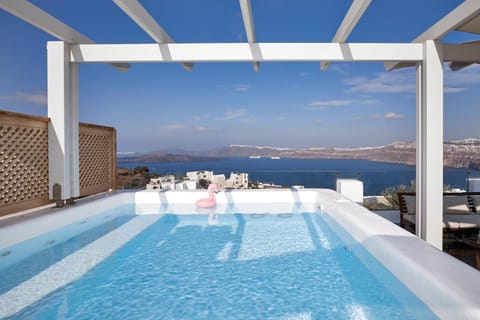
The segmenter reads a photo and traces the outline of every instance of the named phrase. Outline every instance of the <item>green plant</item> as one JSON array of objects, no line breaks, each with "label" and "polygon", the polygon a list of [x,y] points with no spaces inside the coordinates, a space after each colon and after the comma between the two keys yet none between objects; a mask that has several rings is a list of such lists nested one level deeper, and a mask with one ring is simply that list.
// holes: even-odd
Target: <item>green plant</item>
[{"label": "green plant", "polygon": [[416,185],[415,180],[412,180],[409,186],[403,184],[396,186],[387,187],[381,194],[383,196],[388,200],[394,209],[399,209],[398,191],[399,192],[416,192]]}]

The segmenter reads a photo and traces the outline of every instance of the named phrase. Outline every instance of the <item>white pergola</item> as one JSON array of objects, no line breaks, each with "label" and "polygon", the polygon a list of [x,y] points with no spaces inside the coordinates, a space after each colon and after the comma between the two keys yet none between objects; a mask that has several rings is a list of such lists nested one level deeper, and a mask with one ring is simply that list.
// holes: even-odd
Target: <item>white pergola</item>
[{"label": "white pergola", "polygon": [[51,120],[49,124],[49,174],[50,192],[54,184],[61,184],[61,198],[65,200],[79,196],[79,145],[78,122],[78,63],[107,63],[123,71],[129,70],[130,63],[143,62],[179,62],[187,71],[192,71],[194,62],[252,62],[255,71],[259,70],[260,62],[296,61],[301,62],[310,61],[321,62],[321,70],[326,70],[330,62],[382,61],[387,69],[416,66],[417,74],[416,150],[417,156],[416,176],[417,190],[416,204],[417,222],[417,235],[438,248],[442,248],[443,164],[443,62],[448,61],[454,71],[480,61],[480,43],[448,44],[442,43],[439,39],[453,30],[480,33],[480,0],[467,0],[421,35],[411,43],[344,43],[372,0],[354,0],[331,43],[257,43],[255,37],[253,17],[250,0],[238,0],[248,41],[244,43],[188,43],[176,44],[144,7],[137,0],[111,0],[119,7],[153,39],[153,44],[97,44],[26,0],[0,0],[0,7],[23,20],[56,37],[61,41],[48,42],[48,115]]}]

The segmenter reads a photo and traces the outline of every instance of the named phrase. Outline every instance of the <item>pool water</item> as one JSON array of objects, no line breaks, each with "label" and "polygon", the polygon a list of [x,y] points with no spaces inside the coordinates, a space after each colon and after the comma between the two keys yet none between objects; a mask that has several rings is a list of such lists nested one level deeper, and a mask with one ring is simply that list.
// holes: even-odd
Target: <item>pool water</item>
[{"label": "pool water", "polygon": [[[0,284],[0,297],[14,301],[25,299],[32,302],[13,313],[0,303],[0,316],[14,319],[299,319],[436,319],[431,311],[360,246],[344,240],[348,238],[327,214],[320,212],[305,213],[261,214],[179,215],[169,214],[120,217],[91,231],[52,247],[3,270]],[[61,278],[60,285],[52,286],[50,282],[60,281],[46,276],[49,269],[55,270],[54,277]],[[43,284],[52,289],[36,295],[30,292]],[[32,282],[36,285],[27,285],[33,273],[43,274]],[[75,265],[67,261],[74,255]]]}]

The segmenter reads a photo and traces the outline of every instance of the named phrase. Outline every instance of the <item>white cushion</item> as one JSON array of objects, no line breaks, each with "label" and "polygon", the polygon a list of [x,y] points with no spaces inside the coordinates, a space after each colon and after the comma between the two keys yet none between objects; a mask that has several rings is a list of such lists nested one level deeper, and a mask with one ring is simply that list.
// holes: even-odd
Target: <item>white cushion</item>
[{"label": "white cushion", "polygon": [[465,196],[461,196],[457,195],[453,196],[444,195],[443,200],[443,213],[446,214],[472,214],[469,209],[468,204],[468,198],[465,194]]}]

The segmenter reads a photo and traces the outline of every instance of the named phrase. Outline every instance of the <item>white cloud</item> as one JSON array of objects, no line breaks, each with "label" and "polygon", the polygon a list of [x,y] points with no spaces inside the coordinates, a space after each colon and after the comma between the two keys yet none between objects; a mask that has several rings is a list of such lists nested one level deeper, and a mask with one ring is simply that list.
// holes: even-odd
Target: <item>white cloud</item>
[{"label": "white cloud", "polygon": [[309,104],[309,106],[313,107],[317,107],[336,106],[343,106],[352,105],[354,102],[354,100],[327,100],[325,101],[315,101]]},{"label": "white cloud", "polygon": [[389,120],[395,120],[404,119],[405,117],[406,116],[402,114],[398,114],[393,112],[390,112],[383,115],[381,114],[373,114],[368,117],[372,120],[378,120],[382,119]]},{"label": "white cloud", "polygon": [[392,112],[390,112],[384,115],[384,119],[390,120],[397,119],[401,119],[405,118],[405,115],[401,114],[399,114]]},{"label": "white cloud", "polygon": [[463,88],[457,87],[459,88],[453,87],[444,87],[444,92],[447,93],[456,93],[463,92],[467,90],[467,88]]},{"label": "white cloud", "polygon": [[11,96],[0,96],[0,100],[21,101],[39,105],[46,106],[47,106],[47,95],[45,94],[36,94],[21,92],[16,92],[15,95]]},{"label": "white cloud", "polygon": [[452,71],[445,65],[444,82],[444,88],[445,92],[450,93],[455,93],[465,91],[468,89],[467,87],[480,84],[480,66],[476,64],[461,70],[457,71]]},{"label": "white cloud", "polygon": [[249,90],[253,87],[251,85],[247,84],[235,84],[232,86],[234,91],[239,92],[244,92]]},{"label": "white cloud", "polygon": [[415,92],[416,88],[415,79],[415,72],[409,71],[400,70],[392,72],[384,72],[375,74],[372,78],[364,77],[354,77],[345,79],[345,84],[351,87],[345,91],[351,93],[353,92],[370,93],[376,92],[392,93]]},{"label": "white cloud", "polygon": [[340,99],[336,100],[332,100],[316,101],[309,103],[306,107],[305,105],[305,109],[310,110],[314,110],[321,109],[327,107],[340,107],[354,105],[362,105],[373,104],[378,103],[378,100],[372,99],[363,99],[365,100],[358,99],[354,99],[348,100],[350,99],[341,100],[343,99]]},{"label": "white cloud", "polygon": [[198,121],[199,120],[211,118],[211,116],[207,114],[202,114],[204,115],[194,115],[192,116],[192,120]]},{"label": "white cloud", "polygon": [[328,68],[328,70],[330,70],[344,75],[349,74],[345,67],[338,64],[330,64]]},{"label": "white cloud", "polygon": [[[345,91],[349,93],[355,92],[368,93],[415,93],[416,89],[416,77],[414,68],[397,70],[390,72],[384,72],[378,73],[371,77],[354,77],[345,79],[344,83],[350,87]],[[470,87],[480,84],[480,65],[474,65],[459,71],[451,71],[445,63],[444,72],[444,93],[457,93],[465,91]]]},{"label": "white cloud", "polygon": [[217,118],[216,119],[216,120],[223,121],[228,121],[240,118],[244,118],[247,114],[247,109],[241,108],[243,109],[233,110],[227,111],[224,116]]},{"label": "white cloud", "polygon": [[183,129],[187,127],[185,124],[168,124],[160,127],[163,129],[168,130],[176,130]]},{"label": "white cloud", "polygon": [[216,132],[220,130],[216,128],[215,128],[199,126],[195,126],[197,127],[193,127],[193,131],[199,133],[212,132]]},{"label": "white cloud", "polygon": [[308,72],[302,72],[298,74],[300,75],[299,76],[303,77],[307,77],[311,74]]}]

